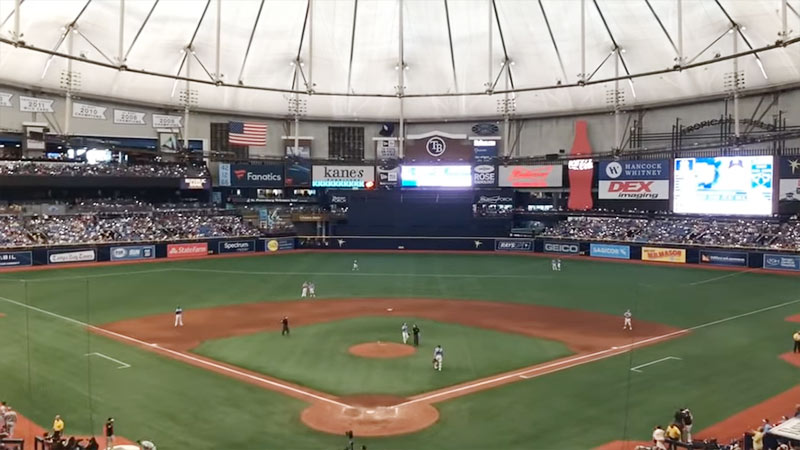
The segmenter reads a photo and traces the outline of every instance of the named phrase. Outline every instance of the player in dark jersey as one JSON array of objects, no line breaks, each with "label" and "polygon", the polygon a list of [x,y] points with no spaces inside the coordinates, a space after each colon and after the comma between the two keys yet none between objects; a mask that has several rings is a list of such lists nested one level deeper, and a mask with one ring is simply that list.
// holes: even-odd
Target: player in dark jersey
[{"label": "player in dark jersey", "polygon": [[110,416],[104,426],[104,432],[106,440],[106,447],[105,445],[106,450],[111,450],[114,446],[114,419]]},{"label": "player in dark jersey", "polygon": [[285,316],[281,319],[282,329],[282,336],[291,334],[290,333],[289,326],[289,321],[287,316]]}]

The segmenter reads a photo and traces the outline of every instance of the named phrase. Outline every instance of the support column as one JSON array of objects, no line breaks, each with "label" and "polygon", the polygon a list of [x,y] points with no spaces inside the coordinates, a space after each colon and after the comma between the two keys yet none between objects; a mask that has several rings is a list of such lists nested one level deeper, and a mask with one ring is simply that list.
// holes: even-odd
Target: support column
[{"label": "support column", "polygon": [[491,90],[493,85],[493,63],[493,15],[492,0],[487,0],[488,8],[488,58],[487,65],[488,69],[487,86],[487,90]]},{"label": "support column", "polygon": [[583,85],[586,80],[586,35],[585,31],[586,27],[585,20],[585,0],[580,0],[581,8],[581,63],[581,72],[579,78],[579,84]]},{"label": "support column", "polygon": [[676,0],[677,4],[678,36],[677,35],[678,43],[678,65],[682,67],[684,62],[683,47],[683,23],[682,4],[682,0]]},{"label": "support column", "polygon": [[314,2],[313,0],[309,0],[309,13],[308,24],[309,30],[308,39],[309,37],[308,46],[308,71],[306,91],[310,93],[313,89],[313,46],[314,42],[313,37],[313,18]]},{"label": "support column", "polygon": [[119,32],[118,45],[118,53],[117,62],[119,66],[125,65],[124,50],[124,42],[125,4],[125,0],[119,0],[120,2]]},{"label": "support column", "polygon": [[509,157],[511,152],[510,143],[510,114],[511,112],[509,106],[510,95],[508,91],[509,89],[510,65],[507,60],[504,65],[505,75],[504,112],[504,134],[503,153],[505,157]]},{"label": "support column", "polygon": [[400,159],[404,157],[405,126],[404,119],[404,81],[405,83],[404,74],[405,70],[404,53],[404,33],[403,4],[403,0],[399,0],[399,47],[398,80],[399,84],[398,88],[399,106],[399,123],[398,146],[398,151]]},{"label": "support column", "polygon": [[[739,122],[739,83],[740,85],[739,74],[738,57],[734,57],[732,61],[733,65],[733,98],[734,120],[734,136],[738,139],[740,135]],[[732,28],[733,33],[731,33],[733,41],[733,53],[734,55],[738,53],[738,24]]]},{"label": "support column", "polygon": [[[65,111],[64,128],[64,135],[70,135],[71,127],[72,103],[73,73],[73,59],[68,57],[67,62]],[[74,30],[72,26],[69,26],[67,30],[67,53],[70,57],[73,54]]]},{"label": "support column", "polygon": [[20,26],[20,9],[22,0],[15,0],[14,19],[14,35],[13,37],[15,41],[21,41]]},{"label": "support column", "polygon": [[215,71],[215,83],[219,83],[221,81],[220,72],[220,66],[221,44],[221,18],[222,0],[217,0],[217,6],[216,13],[217,11],[216,24],[216,48]]},{"label": "support column", "polygon": [[615,70],[614,91],[614,143],[613,150],[619,150],[620,134],[620,104],[619,77],[620,55],[620,50],[618,46],[614,51]]},{"label": "support column", "polygon": [[190,92],[190,71],[191,61],[190,52],[194,50],[187,47],[186,69],[185,74],[186,72],[185,93],[184,122],[183,145],[185,151],[189,148],[189,118]]},{"label": "support column", "polygon": [[781,0],[781,15],[782,27],[780,35],[782,40],[788,39],[788,21],[787,14],[788,4],[788,0]]}]

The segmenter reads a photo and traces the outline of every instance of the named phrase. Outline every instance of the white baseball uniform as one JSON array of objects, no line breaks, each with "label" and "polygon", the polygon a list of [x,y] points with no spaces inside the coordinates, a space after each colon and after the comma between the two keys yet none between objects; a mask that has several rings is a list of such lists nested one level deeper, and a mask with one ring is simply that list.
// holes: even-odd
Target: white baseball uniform
[{"label": "white baseball uniform", "polygon": [[406,323],[404,323],[401,327],[402,340],[404,344],[407,344],[409,337],[408,327]]},{"label": "white baseball uniform", "polygon": [[309,297],[315,297],[315,284],[313,283],[309,283],[308,287],[308,291]]},{"label": "white baseball uniform", "polygon": [[353,263],[352,271],[358,271],[359,269],[358,263],[357,260],[354,260]]},{"label": "white baseball uniform", "polygon": [[182,328],[183,324],[184,326],[182,317],[183,315],[183,311],[181,307],[177,307],[175,311],[175,319],[174,326],[176,327],[181,326]]},{"label": "white baseball uniform", "polygon": [[303,298],[307,297],[309,289],[309,285],[308,282],[304,282],[302,286],[301,294],[301,298]]},{"label": "white baseball uniform", "polygon": [[629,309],[624,314],[624,321],[623,330],[628,329],[628,330],[632,330],[632,315]]},{"label": "white baseball uniform", "polygon": [[443,349],[441,346],[437,346],[434,350],[434,370],[442,371],[443,361],[443,353],[444,355]]}]

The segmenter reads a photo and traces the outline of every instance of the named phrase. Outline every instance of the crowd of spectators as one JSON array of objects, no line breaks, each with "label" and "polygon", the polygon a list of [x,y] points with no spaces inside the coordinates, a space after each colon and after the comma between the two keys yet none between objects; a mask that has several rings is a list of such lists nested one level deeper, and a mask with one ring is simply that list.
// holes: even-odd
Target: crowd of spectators
[{"label": "crowd of spectators", "polygon": [[94,214],[48,216],[0,216],[0,247],[9,247],[35,245],[59,245],[83,243],[124,242],[141,241],[163,241],[183,239],[242,236],[258,236],[263,232],[236,215],[206,214],[195,212],[158,212],[150,214],[102,216]]},{"label": "crowd of spectators", "polygon": [[24,175],[29,176],[95,176],[177,178],[190,177],[210,177],[207,167],[203,165],[198,165],[170,163],[136,164],[125,164],[111,163],[93,164],[74,162],[58,162],[20,160],[16,161],[0,161],[0,176]]},{"label": "crowd of spectators", "polygon": [[800,250],[800,221],[794,220],[783,222],[753,219],[729,220],[706,218],[687,218],[673,217],[645,218],[593,217],[582,216],[570,218],[546,229],[542,234],[543,237],[583,240],[693,245],[727,247],[760,248],[783,250]]}]

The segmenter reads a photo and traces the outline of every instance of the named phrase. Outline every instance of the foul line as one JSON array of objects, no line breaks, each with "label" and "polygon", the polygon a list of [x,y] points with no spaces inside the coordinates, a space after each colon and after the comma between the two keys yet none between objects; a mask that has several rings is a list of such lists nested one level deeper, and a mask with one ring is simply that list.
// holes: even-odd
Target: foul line
[{"label": "foul line", "polygon": [[176,270],[173,268],[163,268],[159,269],[136,271],[118,272],[103,274],[72,276],[58,277],[36,278],[23,279],[21,278],[0,278],[0,282],[8,281],[11,282],[45,282],[56,281],[73,280],[119,276],[142,274],[165,272]]},{"label": "foul line", "polygon": [[641,373],[643,372],[639,369],[652,365],[669,360],[681,360],[681,358],[672,356],[668,356],[660,359],[643,364],[632,368],[629,370],[636,372]]},{"label": "foul line", "polygon": [[68,317],[64,316],[30,305],[0,296],[0,300],[56,318],[103,333],[117,337],[122,340],[132,342],[142,346],[154,347],[161,351],[185,360],[191,361],[200,365],[204,365],[222,371],[230,373],[268,385],[292,392],[321,401],[333,404],[342,407],[349,408],[349,405],[296,388],[234,369],[229,367],[218,364],[177,351],[158,346],[153,343],[148,343],[139,339],[108,330]]},{"label": "foul line", "polygon": [[97,356],[116,363],[120,365],[116,368],[119,369],[124,369],[129,368],[132,366],[131,365],[116,359],[108,356],[102,353],[96,352],[91,352],[93,353],[88,353],[83,356],[85,356],[89,357],[90,356]]},{"label": "foul line", "polygon": [[800,299],[794,300],[717,320],[697,325],[687,329],[677,331],[616,347],[559,361],[553,363],[513,372],[471,384],[465,385],[419,397],[397,405],[400,406],[423,402],[482,386],[499,382],[514,378],[531,379],[546,374],[541,372],[551,368],[563,366],[560,370],[574,367],[618,355],[635,347],[655,341],[664,339],[691,331],[726,322],[767,311],[798,303],[800,303]]},{"label": "foul line", "polygon": [[708,279],[690,283],[688,283],[688,286],[694,286],[703,284],[720,280],[750,272],[755,269],[749,269],[741,271],[728,274]]},{"label": "foul line", "polygon": [[249,271],[224,270],[212,269],[179,268],[168,269],[168,270],[192,272],[199,272],[229,274],[256,275],[300,275],[308,277],[313,276],[365,276],[388,277],[431,277],[454,278],[521,278],[528,279],[535,278],[539,279],[552,278],[552,275],[540,275],[488,274],[441,274],[407,273],[361,272],[301,272]]}]

